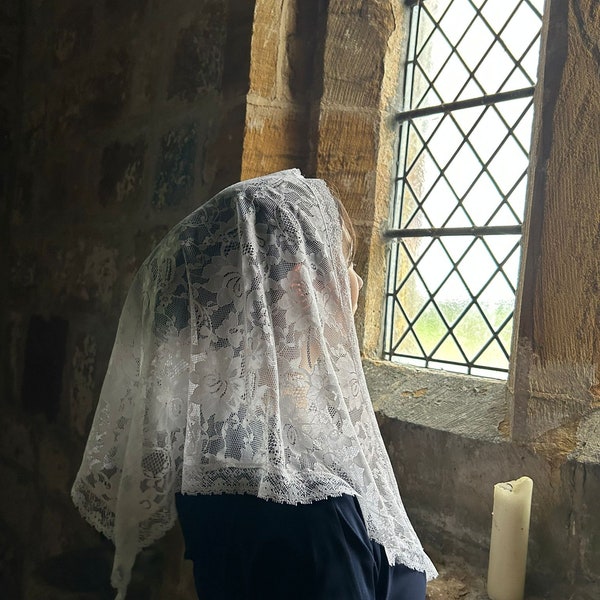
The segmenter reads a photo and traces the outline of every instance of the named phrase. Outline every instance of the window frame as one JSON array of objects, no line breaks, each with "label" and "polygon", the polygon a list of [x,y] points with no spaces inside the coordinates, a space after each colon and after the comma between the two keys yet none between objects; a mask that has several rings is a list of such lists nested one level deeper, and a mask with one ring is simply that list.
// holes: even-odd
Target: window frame
[{"label": "window frame", "polygon": [[[470,236],[474,241],[492,235],[518,235],[517,246],[521,246],[517,254],[522,255],[524,213],[520,216],[521,222],[515,225],[493,225],[461,227],[400,227],[398,212],[402,200],[398,201],[398,196],[404,192],[398,190],[399,182],[406,178],[407,147],[406,130],[414,120],[433,115],[446,115],[454,111],[476,107],[485,107],[476,122],[481,119],[488,107],[503,102],[520,99],[532,98],[511,130],[505,121],[508,132],[492,154],[493,158],[526,112],[535,110],[534,96],[536,82],[529,86],[488,94],[484,93],[477,97],[456,100],[423,107],[410,108],[397,112],[393,121],[398,128],[396,140],[397,147],[394,192],[390,214],[391,226],[383,231],[383,239],[394,242],[388,253],[386,284],[383,313],[381,354],[384,360],[428,368],[432,362],[438,367],[446,363],[449,370],[468,375],[494,376],[494,372],[502,378],[507,377],[510,369],[510,343],[503,343],[498,336],[506,325],[515,323],[515,308],[518,296],[518,277],[513,286],[514,300],[510,314],[495,331],[471,291],[464,285],[471,295],[471,302],[452,323],[447,322],[435,301],[435,293],[427,289],[428,295],[420,313],[432,304],[444,322],[447,330],[428,355],[415,334],[416,339],[422,351],[422,356],[412,356],[396,352],[399,345],[407,334],[413,334],[413,328],[419,317],[412,322],[404,315],[408,325],[399,341],[395,344],[394,331],[395,304],[403,310],[396,298],[407,278],[398,287],[397,282],[397,262],[399,258],[399,247],[409,237],[436,240],[450,236]],[[490,330],[490,336],[470,362],[452,331],[473,306],[477,307]],[[405,0],[404,4],[410,12],[404,69],[403,101],[412,102],[412,89],[418,46],[418,20],[425,0]],[[495,340],[506,355],[506,367],[480,366],[476,361]],[[464,361],[456,362],[433,358],[435,353],[449,337],[453,338],[463,354]],[[528,188],[532,146],[531,141],[526,151],[528,174],[519,176],[518,184],[524,177]],[[540,39],[541,32],[537,32],[519,58],[520,61]],[[499,272],[503,273],[502,266],[487,247],[497,267],[492,273],[483,290]],[[522,0],[512,11],[500,31],[504,29],[523,2],[534,8],[529,0]],[[446,280],[458,270],[461,259],[453,263]],[[454,155],[459,151],[463,144],[469,144],[469,133],[465,134]],[[408,267],[409,273],[418,271],[418,260]],[[540,28],[543,21],[543,12],[536,11],[540,19]],[[483,55],[480,63],[494,45],[492,43]],[[503,203],[511,195],[512,190],[504,196]],[[465,29],[466,33],[476,16]],[[479,156],[482,167],[487,168]],[[511,78],[509,74],[502,85]],[[473,5],[477,15],[480,11]],[[539,52],[538,65],[542,57]],[[441,74],[441,68],[434,78]],[[412,27],[416,18],[417,26]],[[459,204],[463,201],[456,196]],[[496,40],[499,34],[494,32]],[[479,178],[480,172],[473,181]],[[440,170],[442,178],[444,172]],[[449,6],[443,14],[447,13]],[[509,256],[514,252],[514,247]]]}]

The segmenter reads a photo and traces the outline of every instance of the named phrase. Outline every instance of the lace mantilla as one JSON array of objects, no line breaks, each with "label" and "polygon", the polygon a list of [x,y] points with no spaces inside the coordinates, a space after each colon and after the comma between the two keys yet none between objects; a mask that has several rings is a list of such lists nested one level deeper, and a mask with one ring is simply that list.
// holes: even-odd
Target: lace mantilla
[{"label": "lace mantilla", "polygon": [[399,562],[433,577],[437,572],[422,549],[401,502],[393,472],[379,432],[363,374],[353,319],[347,265],[342,251],[341,222],[337,205],[323,181],[306,179],[295,169],[236,184],[220,193],[174,227],[141,266],[128,293],[83,461],[72,490],[72,498],[84,517],[116,544],[112,582],[123,599],[137,552],[164,534],[176,522],[175,493],[200,494],[244,493],[284,503],[299,504],[345,494],[357,496],[370,536],[385,547],[390,563]]}]

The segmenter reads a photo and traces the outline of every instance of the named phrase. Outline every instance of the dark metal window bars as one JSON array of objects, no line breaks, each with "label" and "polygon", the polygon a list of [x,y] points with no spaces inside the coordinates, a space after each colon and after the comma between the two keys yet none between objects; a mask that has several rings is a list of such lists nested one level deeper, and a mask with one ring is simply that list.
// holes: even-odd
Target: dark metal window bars
[{"label": "dark metal window bars", "polygon": [[384,358],[420,366],[442,368],[475,375],[506,377],[508,366],[523,217],[543,0],[406,0],[411,15],[404,81],[404,110],[397,115],[399,134],[396,181],[389,228],[383,236],[392,241],[389,256],[384,332]]}]

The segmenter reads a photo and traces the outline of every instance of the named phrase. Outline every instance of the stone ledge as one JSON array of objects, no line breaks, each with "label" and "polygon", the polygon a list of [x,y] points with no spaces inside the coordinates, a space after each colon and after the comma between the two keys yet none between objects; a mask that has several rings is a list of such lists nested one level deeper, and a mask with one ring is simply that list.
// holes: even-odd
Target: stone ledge
[{"label": "stone ledge", "polygon": [[[501,423],[506,419],[508,411],[505,381],[464,375],[442,371],[412,367],[386,361],[363,359],[363,365],[375,412],[381,416],[403,422],[476,440],[499,443],[512,441],[501,428]],[[577,423],[573,424],[575,435],[572,444],[572,450],[563,454],[570,461],[600,466],[600,408],[585,416]],[[557,445],[557,455],[562,453]]]},{"label": "stone ledge", "polygon": [[441,371],[415,368],[383,361],[364,359],[363,365],[375,412],[389,418],[471,438],[493,442],[509,441],[501,432],[499,426],[506,416],[506,382],[487,378],[478,378]]}]

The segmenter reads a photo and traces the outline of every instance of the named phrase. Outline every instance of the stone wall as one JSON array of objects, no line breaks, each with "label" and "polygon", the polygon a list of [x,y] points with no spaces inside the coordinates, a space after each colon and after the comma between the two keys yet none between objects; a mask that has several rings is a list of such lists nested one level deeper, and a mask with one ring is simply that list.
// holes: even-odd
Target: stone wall
[{"label": "stone wall", "polygon": [[299,169],[307,176],[315,176],[314,159],[313,119],[320,94],[322,71],[322,39],[326,17],[323,0],[286,0],[276,3],[271,0],[257,0],[251,51],[250,86],[247,99],[246,128],[244,142],[242,179],[250,178],[271,172],[294,167]]},{"label": "stone wall", "polygon": [[[0,275],[4,280],[0,288],[1,339],[0,344],[0,393],[2,398],[1,411],[5,412],[5,407],[9,405],[10,359],[11,353],[6,340],[7,325],[5,317],[9,294],[9,288],[6,281],[10,268],[8,210],[9,197],[13,195],[15,182],[14,173],[16,161],[15,152],[17,144],[17,125],[19,120],[20,80],[19,72],[22,24],[22,17],[18,0],[3,2],[0,8],[0,161],[2,165],[0,172]],[[20,578],[22,567],[22,555],[14,546],[11,532],[7,524],[3,511],[0,520],[0,582],[9,597],[18,598]],[[14,471],[21,465],[11,465],[8,469],[3,456],[0,463],[1,475],[5,480],[4,485],[9,494],[22,492],[21,477]],[[26,469],[32,465],[33,461],[32,451],[26,440],[17,434],[14,442],[18,444],[18,450],[11,449],[11,453],[18,453],[20,463]],[[15,525],[26,519],[25,514],[12,510],[9,517],[13,517]],[[5,442],[2,435],[0,452],[4,455]],[[2,504],[8,504],[6,498]]]},{"label": "stone wall", "polygon": [[[395,132],[393,125],[406,23],[404,4],[393,0],[174,0],[170,1],[14,0],[3,3],[0,25],[0,159],[7,168],[1,187],[0,268],[11,286],[0,286],[1,331],[0,356],[0,475],[7,491],[0,499],[0,587],[17,599],[107,598],[112,546],[83,522],[70,503],[69,488],[78,466],[112,345],[123,298],[136,267],[167,229],[217,190],[239,179],[289,167],[300,167],[306,175],[325,177],[337,190],[359,229],[358,268],[366,282],[357,317],[357,329],[366,356],[378,355],[386,251],[378,231],[387,214]],[[536,505],[532,544],[532,579],[539,587],[565,576],[574,581],[599,581],[598,519],[594,504],[599,485],[600,427],[596,409],[599,323],[597,314],[598,144],[598,6],[593,0],[549,0],[547,61],[539,93],[527,247],[509,403],[502,383],[497,394],[465,394],[447,382],[429,386],[427,376],[400,369],[393,377],[378,365],[370,374],[374,399],[405,500],[427,546],[485,561],[492,479],[527,474],[542,482]],[[181,540],[177,530],[139,557],[130,597],[175,600],[191,596],[189,569],[181,565]],[[559,570],[564,548],[572,556],[564,573]]]},{"label": "stone wall", "polygon": [[[16,167],[9,203],[6,267],[11,277],[11,289],[2,306],[6,355],[0,423],[5,429],[0,466],[12,496],[0,505],[0,526],[11,541],[16,566],[8,577],[15,588],[25,584],[27,598],[46,597],[48,580],[58,589],[85,592],[88,579],[96,595],[104,595],[111,548],[82,521],[71,505],[68,492],[79,462],[109,355],[124,295],[136,267],[170,226],[217,190],[234,181],[283,168],[300,167],[307,176],[325,176],[340,192],[360,230],[359,262],[366,279],[375,220],[370,207],[378,193],[378,221],[386,211],[388,169],[379,158],[391,154],[392,129],[383,127],[383,111],[391,112],[397,81],[385,52],[390,38],[401,39],[401,9],[391,2],[258,1],[254,3],[217,1],[153,3],[146,0],[48,3],[23,1],[22,17],[12,30],[22,41],[22,60],[9,62],[22,81],[22,101],[7,100],[6,106],[17,113],[19,147],[8,152]],[[144,554],[139,562],[148,582],[134,580],[133,593],[173,598],[190,580],[180,576],[181,545],[176,532],[163,545]],[[161,588],[148,574],[160,573],[157,560],[169,576]],[[379,245],[378,279],[382,277],[383,246]],[[386,77],[393,83],[383,95],[380,84]],[[99,575],[89,573],[90,555]],[[376,316],[380,295],[372,293]],[[376,183],[378,171],[385,174],[383,185]]]},{"label": "stone wall", "polygon": [[600,148],[600,80],[598,76],[600,65],[600,5],[592,0],[562,1],[554,0],[546,6],[546,62],[541,65],[532,151],[532,174],[529,187],[527,244],[522,263],[522,282],[517,308],[518,335],[514,337],[513,366],[509,387],[513,401],[513,436],[523,441],[580,418],[599,406],[598,370],[600,366],[600,301],[597,294],[600,289],[600,204],[598,200]]},{"label": "stone wall", "polygon": [[[174,0],[169,2],[72,0],[58,3],[33,1],[3,3],[1,63],[4,81],[0,92],[1,128],[3,165],[9,164],[9,181],[3,181],[2,272],[10,278],[10,291],[2,284],[2,370],[0,478],[8,491],[0,499],[0,550],[3,597],[51,598],[53,589],[105,598],[111,548],[76,514],[68,495],[82,452],[114,337],[121,306],[132,275],[151,248],[171,226],[219,189],[240,178],[253,3],[212,0]],[[171,579],[149,578],[134,583],[133,592],[144,598],[177,598],[179,572],[176,566]],[[181,547],[175,535],[143,558],[154,573],[162,555],[173,553],[173,564],[181,565]]]},{"label": "stone wall", "polygon": [[[531,444],[514,443],[507,435],[503,420],[506,410],[505,383],[498,380],[475,379],[470,377],[411,368],[400,368],[390,363],[365,361],[365,370],[380,425],[397,477],[405,504],[422,541],[436,563],[442,567],[455,557],[459,557],[486,578],[494,484],[528,475],[534,480],[528,561],[527,596],[554,600],[595,598],[600,587],[600,547],[598,543],[599,519],[593,507],[600,485],[600,413],[569,429],[556,429]],[[573,443],[577,433],[580,442]]]}]

